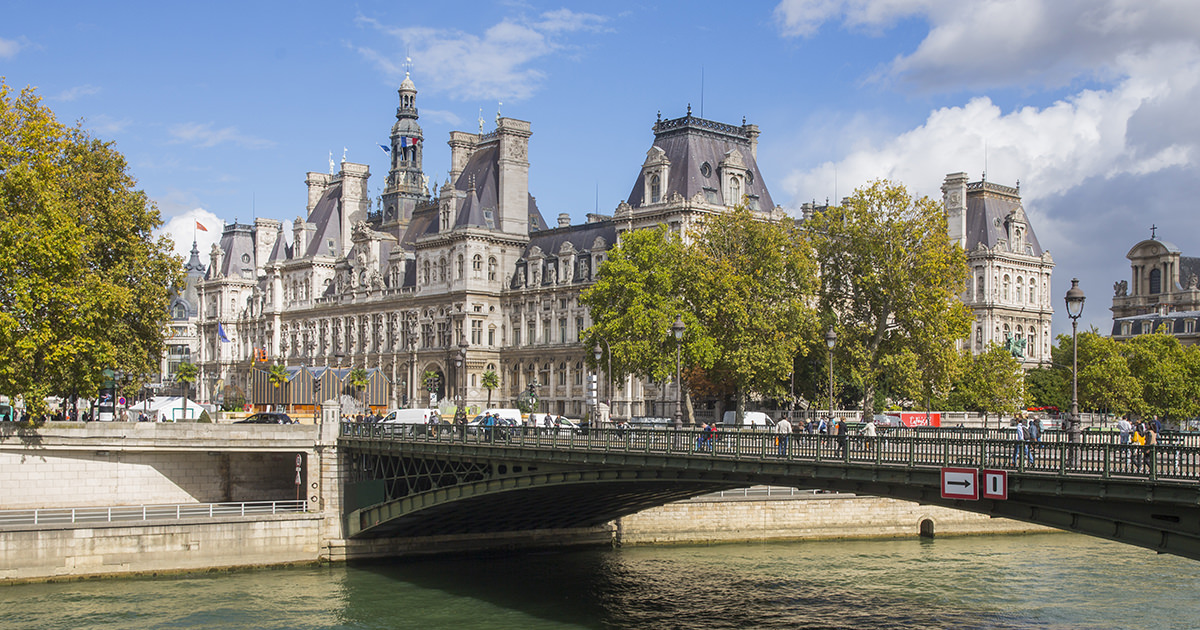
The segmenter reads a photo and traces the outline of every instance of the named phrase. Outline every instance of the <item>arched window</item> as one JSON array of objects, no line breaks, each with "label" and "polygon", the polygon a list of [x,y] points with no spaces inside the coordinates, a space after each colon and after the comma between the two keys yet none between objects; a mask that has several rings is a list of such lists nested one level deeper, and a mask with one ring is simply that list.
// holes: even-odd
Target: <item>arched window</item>
[{"label": "arched window", "polygon": [[656,174],[652,174],[650,181],[650,196],[651,198],[650,203],[657,203],[660,201],[661,193],[661,184],[659,176]]},{"label": "arched window", "polygon": [[1007,303],[1010,299],[1010,286],[1011,282],[1009,274],[1004,274],[1002,281],[1002,300]]},{"label": "arched window", "polygon": [[1157,294],[1161,292],[1161,271],[1159,268],[1155,268],[1150,271],[1149,278],[1149,285],[1150,283],[1149,292],[1151,294]]},{"label": "arched window", "polygon": [[735,205],[741,202],[742,193],[741,192],[741,184],[739,178],[733,176],[730,181],[730,198],[727,202],[727,205]]},{"label": "arched window", "polygon": [[493,257],[489,257],[488,262],[488,281],[495,281],[496,277],[497,260]]},{"label": "arched window", "polygon": [[1037,304],[1037,299],[1036,280],[1031,279],[1029,286],[1029,304]]},{"label": "arched window", "polygon": [[472,265],[475,277],[479,276],[483,266],[482,260],[482,256],[479,254],[474,254],[472,261]]}]

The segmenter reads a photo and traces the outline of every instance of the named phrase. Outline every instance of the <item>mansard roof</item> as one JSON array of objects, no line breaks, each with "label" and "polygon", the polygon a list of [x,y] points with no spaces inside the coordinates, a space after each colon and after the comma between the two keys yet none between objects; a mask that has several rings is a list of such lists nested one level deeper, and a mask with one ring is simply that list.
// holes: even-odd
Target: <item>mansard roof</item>
[{"label": "mansard roof", "polygon": [[[735,151],[739,152],[743,164],[752,176],[743,189],[743,194],[757,198],[759,209],[768,210],[775,207],[757,164],[754,145],[758,129],[752,125],[733,126],[692,116],[689,108],[687,116],[671,120],[660,120],[654,125],[655,139],[653,146],[661,149],[670,163],[669,177],[663,192],[664,199],[676,193],[689,200],[699,193],[711,202],[731,206],[742,200],[724,200],[725,192],[718,175],[718,166]],[[644,174],[639,174],[627,201],[633,208],[644,205],[645,185]],[[701,166],[707,163],[709,167],[705,176]]]},{"label": "mansard roof", "polygon": [[[567,242],[578,253],[590,252],[598,246],[604,250],[611,248],[617,240],[616,224],[612,219],[536,232],[530,236],[530,241],[522,255],[522,260],[527,261],[536,249],[546,258],[557,258]],[[510,282],[510,287],[515,288],[522,286],[514,275]],[[577,275],[572,278],[573,283],[584,282],[588,280]],[[590,275],[594,277],[596,270],[591,268]]]},{"label": "mansard roof", "polygon": [[292,257],[293,247],[286,242],[282,228],[280,228],[274,245],[272,250],[268,256],[266,263],[281,262],[288,260]]},{"label": "mansard roof", "polygon": [[[991,249],[1000,241],[1010,240],[1007,225],[1011,213],[1019,210],[1018,214],[1024,216],[1018,188],[1009,187],[985,181],[967,183],[966,218],[966,239],[965,246],[968,251],[978,248],[982,244],[986,249]],[[1025,239],[1027,251],[1015,253],[1040,257],[1044,253],[1036,236],[1033,224],[1025,217],[1026,226]]]},{"label": "mansard roof", "polygon": [[[252,225],[235,223],[225,226],[219,245],[220,249],[224,252],[219,270],[221,277],[253,280],[257,278],[255,257],[256,253]],[[212,273],[210,269],[209,279],[212,279]]]},{"label": "mansard roof", "polygon": [[303,253],[304,257],[323,256],[336,256],[337,252],[330,248],[330,242],[336,244],[341,242],[341,235],[340,204],[342,184],[338,182],[328,187],[323,193],[313,210],[309,215],[307,222],[315,224],[316,228],[307,246],[307,251]]}]

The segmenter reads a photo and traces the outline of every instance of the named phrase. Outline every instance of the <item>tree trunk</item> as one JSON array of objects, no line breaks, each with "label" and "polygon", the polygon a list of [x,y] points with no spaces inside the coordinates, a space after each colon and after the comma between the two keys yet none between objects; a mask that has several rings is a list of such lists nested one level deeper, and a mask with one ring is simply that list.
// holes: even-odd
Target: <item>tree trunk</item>
[{"label": "tree trunk", "polygon": [[738,428],[742,426],[745,414],[745,398],[744,391],[740,388],[735,392],[736,417],[735,424]]},{"label": "tree trunk", "polygon": [[689,389],[685,388],[684,393],[684,404],[685,418],[684,422],[685,426],[696,426],[695,417],[695,413],[692,400]]}]

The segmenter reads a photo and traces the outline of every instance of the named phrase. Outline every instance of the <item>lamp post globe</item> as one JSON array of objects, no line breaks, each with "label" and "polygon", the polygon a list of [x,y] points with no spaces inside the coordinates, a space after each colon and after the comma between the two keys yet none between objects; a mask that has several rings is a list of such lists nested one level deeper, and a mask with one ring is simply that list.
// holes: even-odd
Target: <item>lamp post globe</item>
[{"label": "lamp post globe", "polygon": [[1078,413],[1078,360],[1077,327],[1078,319],[1082,314],[1085,298],[1084,292],[1078,287],[1078,278],[1073,278],[1071,288],[1066,292],[1065,301],[1068,314],[1072,321],[1073,360],[1072,365],[1072,397],[1068,430],[1069,442],[1079,442],[1081,438],[1081,424]]}]

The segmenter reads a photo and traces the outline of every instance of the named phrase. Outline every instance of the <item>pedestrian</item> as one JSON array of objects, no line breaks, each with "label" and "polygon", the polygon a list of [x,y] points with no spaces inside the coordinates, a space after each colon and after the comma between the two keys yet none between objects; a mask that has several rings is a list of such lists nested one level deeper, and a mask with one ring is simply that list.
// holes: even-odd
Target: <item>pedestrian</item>
[{"label": "pedestrian", "polygon": [[1040,442],[1041,430],[1041,423],[1035,416],[1028,424],[1027,431],[1027,438],[1030,443],[1029,448],[1029,456],[1031,465],[1035,458],[1037,449]]},{"label": "pedestrian", "polygon": [[865,442],[864,446],[866,451],[870,452],[872,450],[874,438],[876,437],[876,426],[872,416],[864,415],[864,424],[861,430]]},{"label": "pedestrian", "polygon": [[1013,460],[1013,465],[1018,466],[1023,460],[1027,459],[1032,466],[1033,459],[1028,447],[1028,430],[1027,421],[1023,417],[1016,426],[1016,442]]},{"label": "pedestrian", "polygon": [[792,430],[792,425],[788,420],[786,416],[782,416],[775,426],[776,440],[779,457],[787,455],[788,444]]},{"label": "pedestrian", "polygon": [[833,428],[834,433],[836,436],[838,457],[846,457],[847,453],[848,439],[848,429],[846,424],[844,418],[839,418]]},{"label": "pedestrian", "polygon": [[1158,433],[1154,428],[1157,418],[1147,427],[1147,429],[1144,434],[1143,462],[1147,469],[1147,473],[1153,473],[1154,455],[1156,448]]},{"label": "pedestrian", "polygon": [[699,452],[705,450],[705,442],[708,436],[707,432],[709,427],[708,423],[702,423],[698,437],[697,436],[696,448]]},{"label": "pedestrian", "polygon": [[1119,434],[1119,440],[1120,448],[1123,454],[1126,470],[1130,467],[1131,460],[1130,443],[1133,430],[1133,426],[1128,419],[1127,413],[1119,419],[1116,424]]}]

